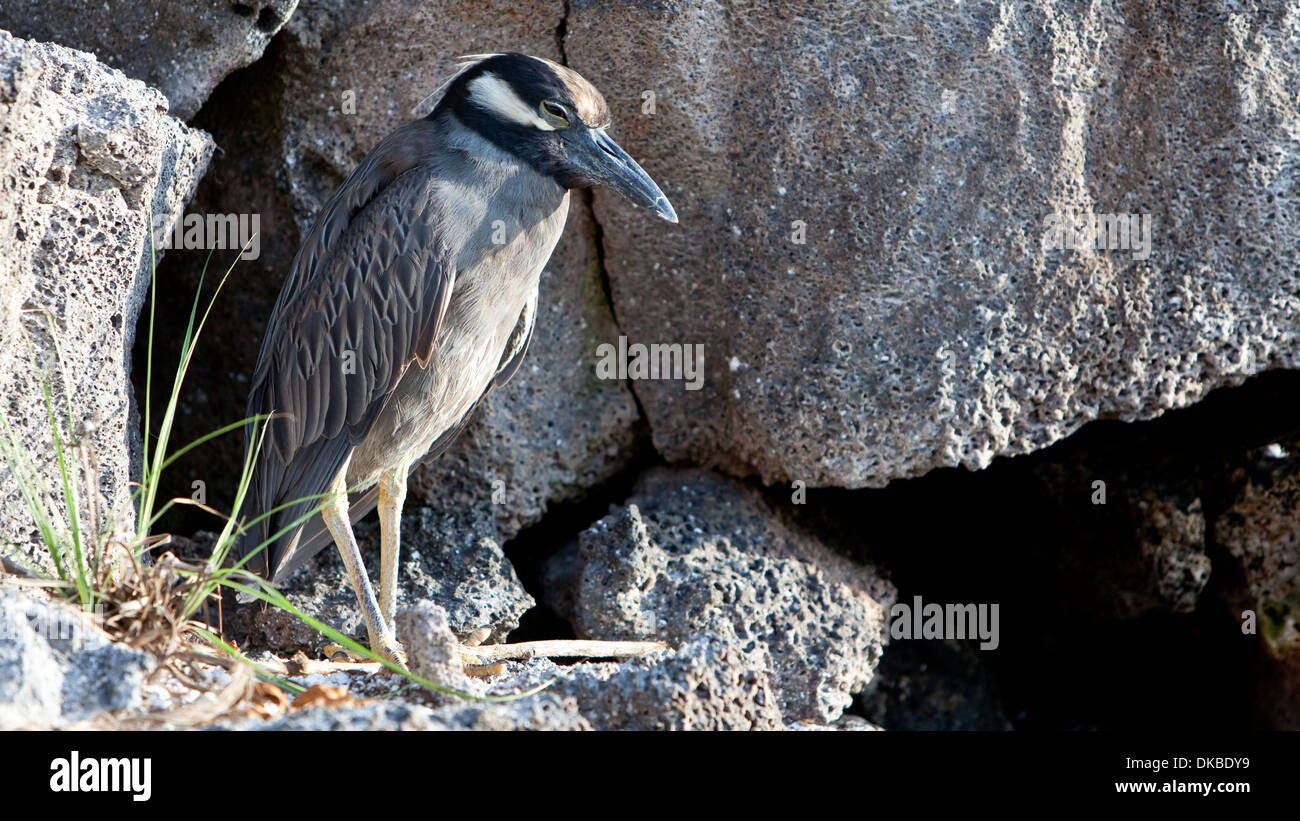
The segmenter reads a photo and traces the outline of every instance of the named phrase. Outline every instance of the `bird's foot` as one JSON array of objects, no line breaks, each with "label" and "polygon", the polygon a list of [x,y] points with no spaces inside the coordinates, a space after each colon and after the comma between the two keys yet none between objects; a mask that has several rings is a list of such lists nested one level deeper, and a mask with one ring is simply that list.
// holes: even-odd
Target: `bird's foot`
[{"label": "bird's foot", "polygon": [[[390,639],[379,643],[371,649],[377,656],[398,666],[404,670],[408,670],[408,660],[404,649],[396,639]],[[332,643],[325,646],[323,651],[326,658],[335,661],[372,662],[371,658],[358,655],[342,645]]]},{"label": "bird's foot", "polygon": [[372,646],[372,651],[387,661],[399,667],[403,670],[408,670],[408,659],[403,647],[394,637],[385,641],[381,641],[377,648]]},{"label": "bird's foot", "polygon": [[331,643],[324,646],[323,653],[327,660],[338,662],[363,662],[370,660],[359,656],[358,656],[342,645],[335,643]]}]

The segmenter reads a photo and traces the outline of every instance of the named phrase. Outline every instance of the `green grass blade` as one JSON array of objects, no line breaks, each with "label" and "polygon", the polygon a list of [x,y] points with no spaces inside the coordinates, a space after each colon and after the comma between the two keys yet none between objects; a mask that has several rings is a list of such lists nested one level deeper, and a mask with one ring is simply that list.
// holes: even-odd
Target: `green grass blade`
[{"label": "green grass blade", "polygon": [[[5,415],[0,414],[0,424],[4,432],[3,448],[5,458],[29,513],[32,517],[43,543],[50,554],[60,580],[69,581],[70,576],[62,549],[61,538],[53,524],[40,489],[41,483],[36,470],[27,457]],[[17,551],[10,551],[16,557]]]}]

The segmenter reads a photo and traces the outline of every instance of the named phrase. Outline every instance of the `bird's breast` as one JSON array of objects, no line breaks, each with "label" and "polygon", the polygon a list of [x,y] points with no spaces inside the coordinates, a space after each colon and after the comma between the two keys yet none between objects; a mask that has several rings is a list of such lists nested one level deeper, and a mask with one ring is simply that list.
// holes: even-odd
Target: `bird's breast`
[{"label": "bird's breast", "polygon": [[541,208],[522,209],[494,203],[469,205],[470,195],[462,191],[443,198],[445,202],[462,202],[443,236],[451,238],[457,273],[450,301],[429,362],[424,368],[411,363],[368,435],[354,453],[348,471],[348,485],[369,485],[378,479],[379,470],[400,458],[413,463],[426,454],[433,442],[461,422],[487,390],[496,373],[508,341],[529,299],[536,295],[540,276],[562,233],[569,205],[568,191]]}]

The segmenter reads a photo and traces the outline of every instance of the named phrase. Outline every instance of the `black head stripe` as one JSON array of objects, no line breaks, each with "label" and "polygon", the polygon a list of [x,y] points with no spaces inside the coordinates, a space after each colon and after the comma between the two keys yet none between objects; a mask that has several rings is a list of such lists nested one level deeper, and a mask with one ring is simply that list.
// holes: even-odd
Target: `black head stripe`
[{"label": "black head stripe", "polygon": [[473,82],[488,73],[508,85],[529,110],[534,110],[544,100],[556,101],[572,109],[587,127],[602,127],[608,123],[608,112],[602,96],[590,83],[567,67],[517,53],[506,53],[487,57],[467,68],[450,82],[444,95],[429,117],[452,115],[464,125],[490,141],[499,148],[520,158],[540,172],[555,177],[562,185],[570,182],[563,130],[546,130],[488,110],[474,100]]},{"label": "black head stripe", "polygon": [[570,95],[564,81],[544,62],[521,54],[508,53],[493,56],[480,62],[459,76],[449,89],[443,101],[452,102],[458,99],[468,103],[470,82],[484,74],[491,73],[511,85],[520,98],[532,106],[544,99],[557,99],[571,104]]}]

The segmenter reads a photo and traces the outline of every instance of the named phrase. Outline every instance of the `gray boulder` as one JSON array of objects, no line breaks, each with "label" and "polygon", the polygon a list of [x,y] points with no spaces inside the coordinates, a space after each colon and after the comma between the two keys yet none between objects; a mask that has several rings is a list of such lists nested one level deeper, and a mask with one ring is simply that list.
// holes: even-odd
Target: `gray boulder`
[{"label": "gray boulder", "polygon": [[[773,679],[753,655],[742,652],[732,641],[701,633],[669,651],[620,662],[587,662],[564,666],[540,657],[524,664],[509,662],[504,676],[494,680],[494,692],[524,692],[545,684],[541,693],[512,702],[521,713],[532,700],[545,707],[552,698],[576,713],[594,730],[773,730],[785,727]],[[547,724],[533,724],[535,728],[546,729]]]},{"label": "gray boulder", "polygon": [[[995,457],[1040,449],[1096,418],[1142,419],[1195,402],[1209,391],[1271,368],[1297,365],[1300,220],[1286,193],[1297,185],[1294,144],[1300,45],[1279,22],[1300,13],[1294,1],[1190,6],[986,3],[949,7],[813,2],[757,8],[674,0],[661,3],[575,4],[565,24],[565,50],[572,68],[598,78],[620,118],[618,136],[661,182],[682,218],[670,233],[601,191],[595,195],[617,320],[630,342],[703,344],[708,377],[701,391],[687,391],[680,380],[637,381],[633,386],[664,457],[779,481],[850,487],[878,486],[944,466],[984,467]],[[1090,214],[1151,214],[1151,251],[1052,248],[1049,218]]]},{"label": "gray boulder", "polygon": [[[59,487],[51,430],[40,386],[48,381],[65,446],[77,438],[86,455],[70,468],[85,511],[97,518],[103,530],[130,526],[128,481],[139,472],[140,436],[130,377],[136,321],[151,279],[150,230],[153,218],[176,217],[203,173],[213,147],[210,138],[167,115],[163,95],[76,50],[17,39],[0,30],[0,197],[0,362],[1,410],[47,491]],[[0,542],[30,548],[36,540],[33,526],[7,465],[0,461]],[[40,549],[28,551],[27,563],[43,564]]]},{"label": "gray boulder", "polygon": [[429,601],[421,601],[397,611],[396,620],[397,634],[407,653],[411,672],[432,682],[467,693],[472,685],[464,672],[458,637],[453,633],[445,610]]},{"label": "gray boulder", "polygon": [[768,672],[730,642],[708,635],[699,635],[672,652],[620,663],[582,664],[556,671],[564,677],[550,688],[558,696],[571,696],[576,702],[578,712],[598,730],[749,730],[780,729],[783,725],[776,685]]},{"label": "gray boulder", "polygon": [[115,643],[94,624],[91,617],[64,604],[38,599],[0,588],[0,730],[63,728],[106,712],[138,708],[144,679],[155,663],[149,654]]},{"label": "gray boulder", "polygon": [[249,0],[245,2],[215,2],[211,0],[150,0],[130,3],[88,2],[84,0],[7,0],[0,8],[0,26],[21,37],[56,43],[94,53],[101,61],[163,92],[174,115],[185,120],[192,118],[218,83],[231,72],[255,62],[295,9],[299,0]]},{"label": "gray boulder", "polygon": [[887,639],[887,614],[895,596],[894,587],[871,570],[836,554],[814,535],[790,523],[754,490],[709,472],[655,470],[643,477],[627,503],[579,535],[578,558],[562,555],[550,563],[546,576],[548,601],[570,619],[579,637],[615,640],[661,640],[677,648],[709,634],[749,659],[748,665],[766,673],[786,721],[833,722],[870,679]]}]

